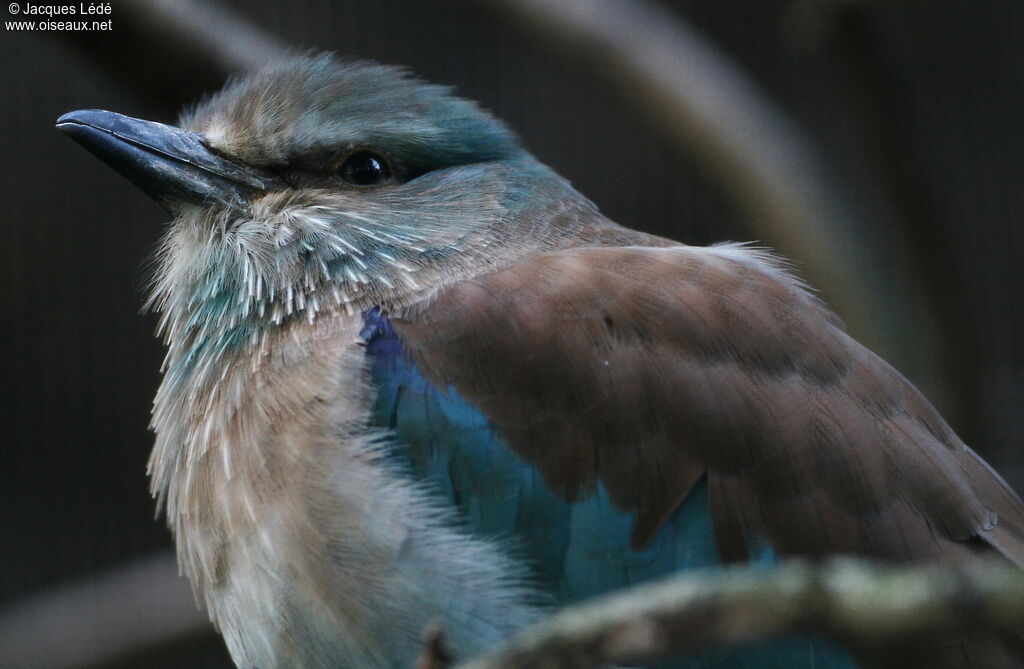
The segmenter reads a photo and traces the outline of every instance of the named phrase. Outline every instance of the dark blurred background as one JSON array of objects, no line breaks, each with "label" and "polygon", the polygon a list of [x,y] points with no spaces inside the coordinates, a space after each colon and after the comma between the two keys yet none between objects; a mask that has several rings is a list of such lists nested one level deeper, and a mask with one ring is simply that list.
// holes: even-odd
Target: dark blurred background
[{"label": "dark blurred background", "polygon": [[[732,59],[808,137],[852,222],[851,236],[871,252],[855,266],[864,282],[890,281],[874,297],[901,296],[903,306],[880,331],[857,329],[938,403],[952,426],[1019,490],[1024,490],[1024,188],[1024,4],[994,0],[928,1],[665,0],[661,5],[689,23]],[[144,468],[152,438],[146,427],[162,355],[153,315],[140,315],[147,259],[167,216],[135,188],[52,128],[58,114],[94,106],[168,122],[196,95],[219,86],[218,70],[198,70],[185,47],[130,30],[128,2],[112,2],[112,31],[86,37],[8,30],[0,31],[0,246],[4,307],[0,490],[0,611],[65,584],[169,548],[170,534],[154,516]],[[695,244],[755,239],[792,256],[807,249],[789,249],[737,206],[719,177],[711,177],[701,152],[666,140],[661,120],[638,111],[637,90],[611,81],[599,64],[563,48],[556,33],[540,34],[483,3],[460,0],[295,0],[233,0],[223,4],[291,44],[406,65],[427,79],[452,85],[506,120],[533,150],[618,222]],[[111,667],[230,667],[217,637],[199,634],[105,664]]]}]

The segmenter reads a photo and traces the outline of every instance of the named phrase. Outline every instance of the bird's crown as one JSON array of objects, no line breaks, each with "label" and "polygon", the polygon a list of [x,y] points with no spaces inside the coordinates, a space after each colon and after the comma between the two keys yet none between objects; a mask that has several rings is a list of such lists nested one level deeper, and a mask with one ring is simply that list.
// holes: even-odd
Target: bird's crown
[{"label": "bird's crown", "polygon": [[405,179],[437,168],[509,157],[518,151],[517,139],[502,123],[470,101],[456,97],[448,87],[426,83],[411,76],[406,69],[363,61],[346,61],[330,55],[299,56],[272,65],[251,76],[238,79],[182,116],[180,126],[201,133],[213,148],[250,165],[277,169],[299,163],[310,171],[327,170],[347,152],[365,146],[385,153]]}]

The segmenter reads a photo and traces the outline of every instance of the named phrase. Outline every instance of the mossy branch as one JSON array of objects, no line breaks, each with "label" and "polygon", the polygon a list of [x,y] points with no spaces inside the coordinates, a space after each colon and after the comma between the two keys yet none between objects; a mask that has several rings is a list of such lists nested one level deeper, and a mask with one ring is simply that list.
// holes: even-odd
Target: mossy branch
[{"label": "mossy branch", "polygon": [[831,636],[853,649],[868,651],[981,628],[995,628],[1019,634],[1024,628],[1024,572],[1004,562],[986,561],[956,567],[935,565],[889,566],[846,558],[817,563],[795,560],[774,568],[741,567],[686,573],[599,598],[565,609],[519,634],[495,652],[459,665],[456,669],[580,669],[610,665],[644,663],[724,645],[745,643],[794,632],[816,632]]}]

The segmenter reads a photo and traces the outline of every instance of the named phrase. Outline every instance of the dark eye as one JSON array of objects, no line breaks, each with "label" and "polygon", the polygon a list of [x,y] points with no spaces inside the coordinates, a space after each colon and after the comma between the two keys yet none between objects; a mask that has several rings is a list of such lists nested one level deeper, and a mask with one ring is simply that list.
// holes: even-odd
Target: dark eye
[{"label": "dark eye", "polygon": [[391,178],[392,172],[386,158],[372,151],[366,150],[358,150],[345,159],[338,171],[340,177],[351,184],[359,186],[369,186],[384,183]]}]

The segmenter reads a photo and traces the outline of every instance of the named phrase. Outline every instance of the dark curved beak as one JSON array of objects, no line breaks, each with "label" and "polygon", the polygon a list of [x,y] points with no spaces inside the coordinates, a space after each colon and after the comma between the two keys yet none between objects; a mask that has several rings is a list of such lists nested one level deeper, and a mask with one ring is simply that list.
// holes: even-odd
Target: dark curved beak
[{"label": "dark curved beak", "polygon": [[65,114],[58,119],[56,127],[86,148],[136,185],[171,212],[176,203],[184,202],[203,205],[217,204],[244,209],[253,196],[270,189],[276,180],[266,172],[236,163],[213,153],[208,147],[202,135],[163,124],[142,120],[103,110],[80,110]]}]

